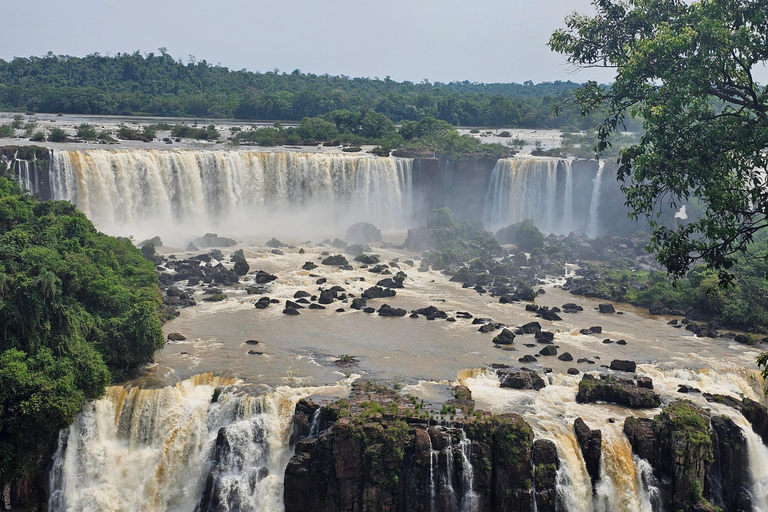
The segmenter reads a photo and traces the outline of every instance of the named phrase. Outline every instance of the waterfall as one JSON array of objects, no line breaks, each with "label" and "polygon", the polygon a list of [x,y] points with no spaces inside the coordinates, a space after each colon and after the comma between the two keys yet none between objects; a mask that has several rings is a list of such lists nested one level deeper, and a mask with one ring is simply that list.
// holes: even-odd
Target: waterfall
[{"label": "waterfall", "polygon": [[643,489],[642,480],[642,469],[636,466],[631,447],[628,440],[621,431],[617,432],[611,429],[603,428],[602,454],[600,472],[600,479],[597,483],[595,491],[595,511],[600,512],[624,511],[629,512],[654,512],[649,497]]},{"label": "waterfall", "polygon": [[557,177],[558,159],[510,158],[499,160],[493,169],[486,198],[483,219],[489,227],[498,228],[527,219],[532,219],[541,230],[548,233],[559,231],[559,223],[558,206],[562,204],[562,200],[558,200]]},{"label": "waterfall", "polygon": [[590,478],[576,437],[571,428],[569,432],[564,432],[554,439],[560,459],[560,467],[557,473],[557,489],[558,495],[557,510],[564,512],[590,512],[594,511],[592,500],[592,487]]},{"label": "waterfall", "polygon": [[38,162],[36,157],[31,160],[18,159],[18,150],[10,161],[9,166],[15,173],[22,188],[31,193],[32,194],[41,194],[40,179],[38,173]]},{"label": "waterfall", "polygon": [[384,229],[406,228],[411,215],[412,159],[407,159],[338,154],[195,150],[111,150],[53,151],[50,178],[53,198],[72,201],[101,229],[113,233],[149,234],[186,232],[199,235],[203,231],[222,227],[252,234],[266,228],[296,231],[298,226],[315,233],[332,225],[345,229],[351,222],[369,221]]},{"label": "waterfall", "polygon": [[322,410],[319,406],[313,414],[310,426],[308,437],[313,438],[318,437],[320,430],[320,419]]},{"label": "waterfall", "polygon": [[476,512],[478,505],[478,497],[474,487],[474,472],[471,462],[471,449],[472,441],[467,437],[463,428],[456,428],[448,426],[429,426],[430,440],[430,510],[449,510],[453,512]]},{"label": "waterfall", "polygon": [[431,436],[428,436],[430,444],[430,470],[429,468],[430,476],[430,511],[436,511],[436,490],[437,486],[435,480],[435,468],[438,463],[438,452],[434,450]]},{"label": "waterfall", "polygon": [[[486,194],[482,220],[487,228],[494,230],[529,219],[544,233],[567,234],[572,231],[579,233],[585,232],[590,224],[590,214],[598,215],[599,199],[594,193],[595,188],[602,180],[602,164],[598,170],[599,176],[593,177],[587,164],[582,164],[577,173],[573,161],[548,158],[516,157],[498,160],[491,174]],[[590,209],[584,202],[592,193]]]},{"label": "waterfall", "polygon": [[462,498],[460,508],[460,512],[476,512],[477,501],[474,490],[474,484],[473,469],[471,463],[471,440],[467,438],[466,433],[462,427],[461,432],[462,438],[459,447],[462,463]]},{"label": "waterfall", "polygon": [[649,502],[652,512],[662,511],[662,504],[661,491],[659,487],[659,483],[653,473],[653,469],[647,460],[642,459],[635,455],[634,460],[635,465],[639,477],[638,488],[643,495],[642,502]]},{"label": "waterfall", "polygon": [[[227,388],[238,381],[205,374],[172,386],[152,390],[117,386],[109,388],[104,398],[87,404],[70,427],[62,431],[50,475],[51,492],[48,507],[49,511],[104,510],[169,511],[196,510],[229,510],[278,511],[283,508],[283,481],[285,468],[291,455],[289,444],[294,407],[298,400],[319,388],[279,388],[265,395],[253,396]],[[225,387],[215,403],[211,403],[215,387]],[[338,384],[348,388],[351,378]]]},{"label": "waterfall", "polygon": [[572,161],[568,160],[564,160],[566,178],[563,217],[564,226],[569,232],[577,228],[573,223],[574,216],[573,197],[573,178]]},{"label": "waterfall", "polygon": [[760,437],[752,430],[751,426],[741,415],[734,419],[741,427],[747,442],[747,446],[749,465],[749,471],[751,478],[750,493],[755,510],[764,511],[768,511],[768,448],[763,443]]},{"label": "waterfall", "polygon": [[604,160],[599,160],[598,169],[593,182],[593,186],[589,210],[589,222],[587,232],[588,236],[593,237],[597,236],[599,234],[598,227],[598,214],[600,205],[600,201],[602,177],[605,163]]}]

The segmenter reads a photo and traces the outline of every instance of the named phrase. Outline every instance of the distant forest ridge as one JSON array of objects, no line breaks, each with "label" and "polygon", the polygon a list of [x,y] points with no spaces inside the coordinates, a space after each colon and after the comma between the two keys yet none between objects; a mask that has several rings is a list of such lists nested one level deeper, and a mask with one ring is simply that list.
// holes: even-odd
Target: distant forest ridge
[{"label": "distant forest ridge", "polygon": [[306,74],[296,70],[290,73],[238,71],[192,59],[186,64],[165,52],[159,54],[119,53],[113,56],[103,56],[95,53],[82,58],[49,54],[42,57],[15,58],[9,62],[0,59],[0,110],[49,113],[127,115],[183,116],[248,119],[299,120],[341,110],[378,112],[397,122],[433,117],[456,125],[540,128],[579,127],[592,125],[577,112],[565,112],[556,117],[551,114],[553,106],[562,102],[569,92],[581,84],[570,82],[488,84],[468,82],[430,83],[397,82],[388,79]]}]

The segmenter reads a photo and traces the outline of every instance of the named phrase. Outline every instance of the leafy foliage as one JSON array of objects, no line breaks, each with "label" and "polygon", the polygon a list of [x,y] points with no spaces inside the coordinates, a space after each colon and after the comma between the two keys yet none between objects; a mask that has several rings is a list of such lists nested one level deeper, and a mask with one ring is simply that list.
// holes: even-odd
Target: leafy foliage
[{"label": "leafy foliage", "polygon": [[163,338],[158,314],[159,292],[153,267],[127,239],[116,239],[97,232],[89,220],[72,205],[64,202],[42,202],[24,193],[11,178],[4,164],[0,164],[0,483],[30,472],[38,462],[39,456],[53,443],[59,430],[71,423],[85,400],[93,399],[102,395],[113,374],[120,376],[124,371],[149,361],[154,351],[162,346]]},{"label": "leafy foliage", "polygon": [[668,205],[675,206],[697,197],[705,210],[705,215],[675,229],[655,224],[650,248],[671,274],[680,278],[698,260],[719,271],[720,279],[730,281],[737,254],[746,250],[756,233],[765,228],[768,199],[765,171],[768,160],[768,90],[754,80],[753,70],[768,62],[768,2],[764,0],[631,0],[624,2],[597,0],[595,17],[574,14],[566,19],[566,29],[553,33],[549,45],[579,67],[615,67],[617,80],[608,88],[591,82],[575,93],[576,102],[585,114],[600,109],[607,113],[598,127],[598,152],[607,149],[629,115],[643,118],[645,132],[638,143],[621,151],[619,176],[624,182],[624,191],[633,214],[655,217]]},{"label": "leafy foliage", "polygon": [[[111,57],[92,54],[85,57],[57,56],[50,52],[44,57],[16,58],[9,62],[0,60],[0,109],[58,113],[181,116],[251,119],[300,120],[342,110],[358,114],[372,112],[397,122],[433,117],[457,125],[528,127],[588,126],[575,110],[557,119],[550,115],[551,108],[579,84],[560,81],[536,84],[428,83],[395,82],[388,78],[374,79],[305,74],[297,70],[291,73],[234,71],[201,60],[184,63],[167,54],[121,53]],[[363,129],[365,137],[379,137],[382,129],[381,120],[366,114]]]}]

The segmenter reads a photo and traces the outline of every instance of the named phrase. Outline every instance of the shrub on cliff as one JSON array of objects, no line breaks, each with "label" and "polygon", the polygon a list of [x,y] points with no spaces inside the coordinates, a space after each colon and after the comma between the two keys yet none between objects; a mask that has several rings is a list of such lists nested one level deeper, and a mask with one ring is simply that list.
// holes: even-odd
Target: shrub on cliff
[{"label": "shrub on cliff", "polygon": [[160,298],[154,267],[129,240],[113,238],[97,232],[90,221],[71,204],[63,202],[42,202],[24,193],[10,177],[4,164],[0,164],[0,484],[32,472],[40,461],[40,456],[53,445],[59,430],[69,425],[85,401],[102,395],[113,374],[120,376],[127,370],[150,361],[154,351],[163,345],[163,337],[158,313]]},{"label": "shrub on cliff", "polygon": [[534,224],[532,219],[523,220],[525,221],[510,225],[498,231],[495,236],[500,243],[505,244],[514,244],[522,251],[529,252],[536,248],[541,248],[544,244],[544,236]]}]

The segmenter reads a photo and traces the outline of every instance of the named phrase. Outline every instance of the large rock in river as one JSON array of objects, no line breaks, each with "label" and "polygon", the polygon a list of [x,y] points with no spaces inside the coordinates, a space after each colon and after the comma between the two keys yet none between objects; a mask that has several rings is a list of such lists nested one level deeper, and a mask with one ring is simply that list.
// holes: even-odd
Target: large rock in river
[{"label": "large rock in river", "polygon": [[602,376],[598,379],[588,373],[582,377],[576,397],[576,401],[580,403],[591,403],[600,401],[612,403],[638,409],[659,407],[661,403],[659,395],[653,390],[639,387],[631,380],[618,380],[612,376]]}]

